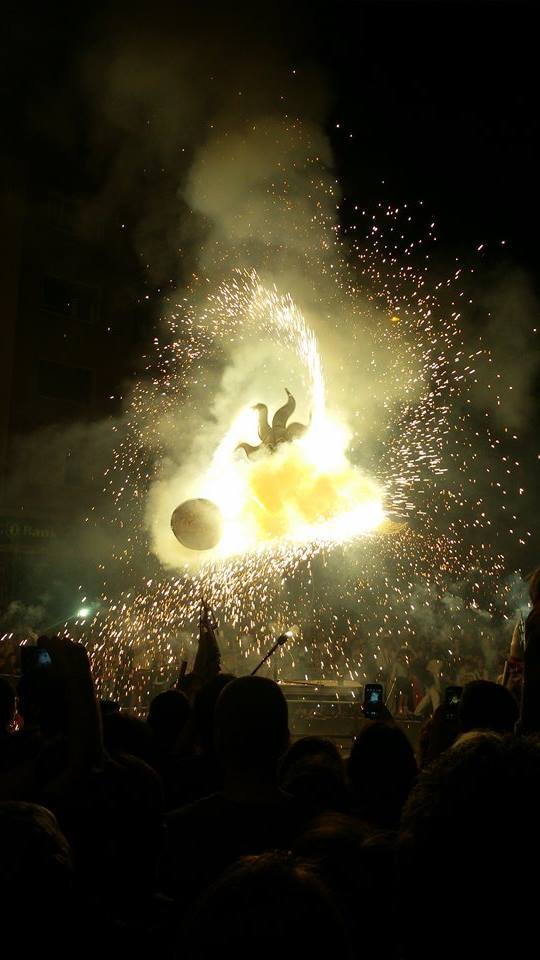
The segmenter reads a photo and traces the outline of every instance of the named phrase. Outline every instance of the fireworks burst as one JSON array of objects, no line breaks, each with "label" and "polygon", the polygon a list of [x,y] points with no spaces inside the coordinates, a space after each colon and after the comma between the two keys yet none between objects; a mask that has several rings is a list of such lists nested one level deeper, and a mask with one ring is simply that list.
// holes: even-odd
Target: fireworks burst
[{"label": "fireworks burst", "polygon": [[[321,267],[325,292],[318,304],[324,318],[335,308],[346,349],[333,358],[328,404],[323,371],[324,353],[313,327],[291,297],[251,271],[239,271],[201,301],[200,287],[169,312],[166,338],[156,338],[146,374],[133,390],[128,436],[119,442],[108,480],[121,523],[134,531],[116,558],[129,574],[148,541],[168,575],[159,573],[116,599],[106,599],[90,630],[94,660],[103,692],[122,697],[133,687],[136,675],[171,677],[180,657],[192,657],[200,597],[210,603],[222,622],[231,669],[239,669],[238,656],[254,660],[273,634],[297,625],[296,644],[279,650],[281,675],[371,678],[383,667],[388,639],[413,644],[435,625],[435,612],[459,581],[462,609],[440,639],[451,655],[467,630],[489,640],[494,597],[504,611],[504,558],[498,548],[478,471],[482,447],[501,452],[504,474],[495,462],[486,488],[501,497],[518,485],[518,466],[487,421],[479,428],[471,408],[470,391],[492,361],[485,345],[468,346],[459,321],[466,302],[459,269],[446,281],[430,282],[428,253],[420,269],[406,228],[413,216],[406,207],[382,209],[368,220],[362,240],[353,240],[354,259],[345,261],[344,246],[335,241],[336,265]],[[312,416],[306,437],[249,466],[234,449],[257,425],[251,406],[260,397],[239,397],[227,406],[228,428],[213,400],[223,389],[233,350],[271,343],[279,353],[285,376],[294,375]],[[225,536],[217,549],[194,565],[175,541],[168,522],[173,509],[187,496],[204,496],[218,503],[225,518]],[[286,382],[271,383],[275,369],[265,377],[275,396],[281,395]],[[509,531],[516,538],[517,517],[509,512]],[[432,223],[425,239],[436,240]]]}]

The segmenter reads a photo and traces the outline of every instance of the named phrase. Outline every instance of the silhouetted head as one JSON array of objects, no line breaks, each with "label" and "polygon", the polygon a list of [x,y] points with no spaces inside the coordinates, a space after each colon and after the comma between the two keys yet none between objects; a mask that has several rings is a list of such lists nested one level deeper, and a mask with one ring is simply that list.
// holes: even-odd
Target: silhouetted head
[{"label": "silhouetted head", "polygon": [[176,741],[188,720],[191,708],[187,696],[179,690],[171,689],[156,696],[151,703],[148,715],[147,722],[151,730],[154,741],[165,747],[171,747]]},{"label": "silhouetted head", "polygon": [[345,806],[345,771],[343,762],[335,744],[330,740],[313,736],[300,738],[291,746],[281,760],[279,770],[280,782],[283,789],[302,800],[318,811],[341,809]]},{"label": "silhouetted head", "polygon": [[[422,911],[425,943],[437,938],[437,951],[444,959],[456,956],[455,938],[441,938],[440,934],[451,903],[456,905],[462,927],[468,934],[460,940],[459,955],[468,958],[480,956],[507,956],[519,948],[519,931],[536,927],[536,881],[540,852],[538,813],[540,806],[540,746],[537,740],[502,736],[488,732],[470,732],[420,774],[403,811],[400,855],[401,891],[405,918],[418,903],[418,890],[422,889]],[[494,922],[494,908],[504,909],[507,890],[513,890],[519,901],[519,926]],[[417,933],[412,929],[406,957],[418,956]]]},{"label": "silhouetted head", "polygon": [[322,874],[331,889],[339,888],[340,896],[354,892],[354,898],[358,893],[358,887],[366,884],[361,863],[363,845],[371,835],[372,829],[364,822],[345,813],[327,813],[311,822],[307,829],[294,843],[294,852],[301,859],[314,864],[318,874]]},{"label": "silhouetted head", "polygon": [[15,947],[14,954],[18,957],[44,955],[65,956],[59,941],[59,929],[70,942],[75,934],[70,929],[73,912],[73,882],[70,847],[52,812],[31,802],[0,802],[0,885],[3,919],[3,938],[8,937]]},{"label": "silhouetted head", "polygon": [[[394,844],[390,837],[355,817],[340,813],[327,813],[310,823],[307,830],[294,842],[293,852],[304,862],[310,863],[333,894],[346,921],[354,943],[361,945],[360,956],[376,956],[380,954],[381,929],[385,929],[385,945],[388,945],[392,932],[388,919],[389,913],[389,896],[392,886],[395,853]],[[388,950],[383,956],[394,956],[394,951]]]},{"label": "silhouetted head", "polygon": [[191,923],[186,954],[187,960],[215,960],[217,956],[246,960],[256,957],[271,960],[278,958],[308,957],[312,960],[326,960],[333,956],[347,958],[351,956],[343,924],[328,890],[306,865],[296,862],[287,854],[271,853],[244,858],[230,869],[205,894],[199,904]]},{"label": "silhouetted head", "polygon": [[128,712],[113,712],[102,717],[104,745],[109,754],[114,757],[124,754],[130,755],[144,759],[148,756],[149,746],[149,732],[145,722]]},{"label": "silhouetted head", "polygon": [[13,722],[15,711],[15,696],[13,688],[9,682],[4,678],[0,676],[0,733],[8,732]]},{"label": "silhouetted head", "polygon": [[231,674],[218,674],[206,683],[197,693],[193,705],[193,723],[195,736],[201,750],[206,754],[214,751],[214,715],[217,701],[222,691],[231,681],[237,679]]},{"label": "silhouetted head", "polygon": [[338,776],[344,779],[344,771],[341,756],[336,746],[330,739],[313,736],[306,736],[297,740],[291,745],[282,759],[280,766],[280,774],[283,779],[287,779],[301,768],[312,765],[323,766],[331,770]]},{"label": "silhouetted head", "polygon": [[403,805],[414,782],[417,774],[417,766],[412,747],[404,732],[393,723],[381,723],[377,722],[364,727],[356,739],[352,749],[348,764],[348,773],[353,795],[353,801],[361,814],[371,822],[388,828],[397,827]]},{"label": "silhouetted head", "polygon": [[84,783],[84,788],[73,796],[63,814],[62,822],[72,845],[80,883],[94,895],[97,890],[100,896],[112,897],[118,901],[143,894],[155,887],[157,862],[162,837],[163,797],[161,782],[157,773],[138,757],[124,753],[113,760],[106,758],[103,770],[89,776]]},{"label": "silhouetted head", "polygon": [[499,684],[485,680],[477,680],[469,683],[464,687],[459,709],[459,724],[461,731],[466,732],[477,729],[491,730],[502,734],[513,732],[519,713],[519,707],[517,701],[511,692]]},{"label": "silhouetted head", "polygon": [[64,880],[66,873],[71,871],[71,856],[69,846],[54,816],[48,809],[33,803],[10,801],[0,803],[0,848],[3,854],[0,859],[1,881],[2,891],[11,888],[18,897],[30,884],[46,895],[49,884],[55,885],[57,878]]},{"label": "silhouetted head", "polygon": [[224,688],[217,701],[215,712],[215,734],[217,751],[225,767],[251,769],[276,767],[279,758],[287,748],[289,736],[287,702],[278,684],[268,678],[249,676],[234,680]]}]

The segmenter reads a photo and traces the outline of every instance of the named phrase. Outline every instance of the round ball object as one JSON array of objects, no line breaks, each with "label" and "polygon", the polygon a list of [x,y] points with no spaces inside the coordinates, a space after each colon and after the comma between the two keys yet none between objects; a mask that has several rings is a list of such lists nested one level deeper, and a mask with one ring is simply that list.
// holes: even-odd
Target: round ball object
[{"label": "round ball object", "polygon": [[196,498],[185,501],[175,509],[171,517],[171,528],[176,538],[181,544],[189,549],[202,551],[211,549],[219,543],[223,530],[223,521],[221,513],[217,505],[208,499]]}]

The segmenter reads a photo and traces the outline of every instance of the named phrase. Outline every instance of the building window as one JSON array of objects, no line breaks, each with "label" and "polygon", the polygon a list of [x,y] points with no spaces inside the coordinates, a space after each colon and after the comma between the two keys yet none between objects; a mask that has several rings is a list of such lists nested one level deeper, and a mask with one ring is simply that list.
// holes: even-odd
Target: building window
[{"label": "building window", "polygon": [[38,370],[38,389],[40,394],[45,397],[79,403],[88,403],[92,400],[93,380],[92,370],[67,366],[51,361],[41,361]]},{"label": "building window", "polygon": [[99,295],[97,289],[87,285],[75,283],[50,276],[45,276],[43,280],[43,308],[49,312],[59,316],[87,323],[95,323],[99,315]]}]

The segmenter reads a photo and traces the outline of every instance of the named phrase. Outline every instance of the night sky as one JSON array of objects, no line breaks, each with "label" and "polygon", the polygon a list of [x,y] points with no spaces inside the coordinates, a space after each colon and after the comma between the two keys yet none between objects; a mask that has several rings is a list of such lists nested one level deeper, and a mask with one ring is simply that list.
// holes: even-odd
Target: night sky
[{"label": "night sky", "polygon": [[336,113],[344,112],[356,134],[354,154],[344,159],[343,176],[354,191],[354,182],[367,183],[374,193],[381,178],[394,198],[419,197],[432,206],[441,225],[443,240],[460,254],[470,244],[507,239],[514,259],[535,268],[537,252],[535,240],[538,209],[537,164],[534,150],[538,124],[537,96],[538,84],[534,52],[533,5],[494,3],[412,3],[374,4],[358,9],[355,29],[334,64],[338,94]]},{"label": "night sky", "polygon": [[[273,49],[279,48],[282,60],[301,71],[304,63],[313,62],[324,74],[329,97],[327,116],[336,156],[337,173],[345,194],[361,203],[380,199],[400,202],[420,198],[432,206],[441,226],[441,242],[460,254],[469,244],[507,240],[507,255],[533,270],[536,264],[536,230],[538,199],[535,148],[538,124],[538,80],[535,51],[534,3],[415,3],[403,2],[280,3],[262,10],[252,5],[231,4],[222,22],[236,32],[267,36]],[[56,5],[16,4],[4,19],[3,150],[14,163],[10,171],[35,186],[56,181],[78,183],[83,173],[86,188],[99,190],[103,167],[88,159],[89,98],[81,83],[81,66],[94,46],[113,42],[133,20],[152,29],[176,30],[181,37],[197,18],[197,33],[219,33],[221,22],[214,4],[158,4],[94,4]]]}]

